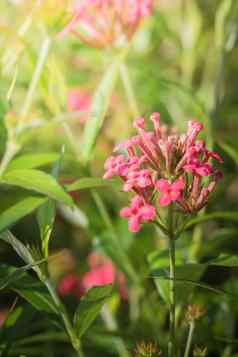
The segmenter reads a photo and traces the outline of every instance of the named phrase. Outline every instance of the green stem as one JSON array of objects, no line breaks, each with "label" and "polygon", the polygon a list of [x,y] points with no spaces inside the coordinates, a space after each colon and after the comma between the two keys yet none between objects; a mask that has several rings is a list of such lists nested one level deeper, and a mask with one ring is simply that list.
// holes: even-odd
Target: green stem
[{"label": "green stem", "polygon": [[6,149],[2,159],[1,161],[0,168],[0,178],[2,175],[6,169],[8,165],[19,149],[19,148],[16,144],[11,141],[8,141],[6,145]]},{"label": "green stem", "polygon": [[[101,313],[101,315],[105,323],[105,324],[110,331],[114,331],[118,329],[117,323],[115,319],[108,306],[106,305],[102,308]],[[126,347],[123,340],[121,338],[117,337],[116,339],[115,337],[115,344],[118,351],[118,356],[123,357],[130,357],[130,355],[127,348]]]},{"label": "green stem", "polygon": [[31,107],[34,97],[35,90],[38,82],[40,78],[45,62],[49,52],[51,41],[51,39],[47,36],[43,42],[41,47],[40,52],[38,59],[32,78],[26,97],[20,114],[21,120],[20,119],[17,129],[17,133],[21,132],[25,117],[26,117]]},{"label": "green stem", "polygon": [[137,275],[126,254],[124,254],[124,250],[120,246],[118,237],[105,206],[100,196],[96,190],[92,190],[92,195],[95,202],[97,206],[99,212],[106,226],[111,233],[111,235],[120,255],[123,257],[124,262],[124,266],[132,282],[133,282],[137,285],[139,284],[139,280]]},{"label": "green stem", "polygon": [[176,305],[175,284],[175,241],[174,237],[170,236],[169,239],[169,250],[170,270],[170,274],[169,279],[170,277],[170,285],[169,290],[170,294],[170,334],[168,348],[168,353],[169,357],[174,357],[175,355],[175,311]]},{"label": "green stem", "polygon": [[54,302],[63,321],[66,330],[68,334],[73,347],[77,353],[79,357],[84,357],[84,355],[81,348],[81,344],[78,338],[75,333],[71,322],[69,318],[66,310],[64,306],[61,302],[56,292],[49,279],[45,279],[44,283],[48,290]]},{"label": "green stem", "polygon": [[191,323],[190,323],[188,336],[185,350],[184,357],[189,357],[189,355],[191,347],[193,335],[194,334],[195,324],[193,320]]},{"label": "green stem", "polygon": [[140,116],[140,112],[137,103],[133,88],[130,77],[129,72],[125,63],[122,63],[120,66],[120,73],[121,79],[123,83],[124,87],[130,107],[131,112],[134,117],[137,118]]}]

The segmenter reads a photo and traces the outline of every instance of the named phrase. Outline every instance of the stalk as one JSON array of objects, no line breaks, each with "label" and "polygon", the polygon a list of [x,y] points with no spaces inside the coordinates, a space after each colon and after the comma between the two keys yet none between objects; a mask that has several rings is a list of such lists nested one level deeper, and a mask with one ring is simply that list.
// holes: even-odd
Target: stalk
[{"label": "stalk", "polygon": [[123,62],[120,66],[120,75],[125,91],[128,101],[132,115],[136,118],[137,118],[140,116],[140,112],[137,103],[133,88],[129,74],[127,67]]},{"label": "stalk", "polygon": [[169,242],[169,264],[170,268],[169,281],[169,286],[170,308],[170,318],[169,335],[168,352],[168,356],[171,357],[175,357],[175,346],[176,342],[175,333],[175,315],[176,305],[175,282],[175,242],[174,231],[173,208],[173,204],[171,204],[168,211],[168,226],[169,236],[168,234]]},{"label": "stalk", "polygon": [[174,357],[175,355],[175,312],[176,304],[175,283],[175,241],[173,237],[169,237],[169,250],[170,270],[170,274],[169,276],[170,280],[169,285],[170,283],[170,289],[169,287],[170,295],[170,332],[168,348],[168,353],[169,357]]},{"label": "stalk", "polygon": [[16,144],[10,141],[8,141],[6,145],[6,149],[1,161],[0,168],[0,176],[2,176],[2,175],[6,169],[8,165],[17,152],[19,148]]},{"label": "stalk", "polygon": [[185,350],[184,357],[189,357],[189,355],[191,347],[193,335],[194,334],[195,324],[193,320],[191,323],[190,323],[188,336]]},{"label": "stalk", "polygon": [[72,324],[69,318],[66,310],[64,306],[61,302],[56,292],[49,279],[45,279],[44,283],[48,290],[56,306],[61,317],[68,335],[70,339],[72,345],[76,352],[79,357],[84,357],[83,351],[82,351],[80,342],[74,331]]}]

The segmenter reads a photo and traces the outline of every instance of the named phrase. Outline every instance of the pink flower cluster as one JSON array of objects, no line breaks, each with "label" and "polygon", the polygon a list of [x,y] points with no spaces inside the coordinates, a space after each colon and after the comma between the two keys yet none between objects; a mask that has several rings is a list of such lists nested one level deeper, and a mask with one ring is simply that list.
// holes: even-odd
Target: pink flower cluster
[{"label": "pink flower cluster", "polygon": [[125,275],[117,270],[113,263],[110,259],[96,253],[92,253],[87,257],[87,262],[89,266],[89,271],[85,273],[82,277],[75,273],[71,273],[62,278],[58,286],[58,291],[61,296],[69,295],[73,295],[77,298],[79,298],[83,295],[85,291],[95,286],[100,286],[110,284],[116,284],[118,288],[118,291],[122,298],[126,299],[128,295],[126,285]]},{"label": "pink flower cluster", "polygon": [[139,118],[134,122],[134,126],[137,130],[139,134],[120,144],[116,147],[115,151],[120,151],[124,150],[127,154],[120,154],[109,157],[105,163],[105,171],[104,178],[109,179],[115,176],[119,176],[123,181],[123,188],[124,192],[131,191],[136,195],[132,198],[130,206],[121,210],[121,216],[129,219],[129,230],[133,232],[138,232],[142,224],[156,219],[156,211],[158,206],[166,206],[175,201],[183,211],[187,213],[193,213],[198,211],[207,203],[209,195],[214,189],[218,181],[222,176],[221,172],[215,168],[214,162],[221,164],[223,161],[220,156],[216,153],[207,149],[204,141],[196,139],[198,135],[203,128],[202,124],[194,120],[188,121],[188,128],[185,134],[177,134],[174,129],[170,130],[166,125],[161,125],[159,112],[151,115],[151,120],[153,124],[153,131],[145,131],[145,118]]},{"label": "pink flower cluster", "polygon": [[119,45],[131,39],[138,27],[142,18],[150,15],[152,11],[152,0],[77,0],[74,5],[72,18],[68,25],[63,30],[60,34],[61,36],[70,32],[79,38],[83,42],[91,46],[101,48],[110,44]]}]

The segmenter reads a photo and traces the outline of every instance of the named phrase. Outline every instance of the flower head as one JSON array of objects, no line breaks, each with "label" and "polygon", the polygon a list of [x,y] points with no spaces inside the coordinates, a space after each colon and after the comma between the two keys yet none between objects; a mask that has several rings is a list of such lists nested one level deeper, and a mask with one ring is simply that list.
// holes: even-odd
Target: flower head
[{"label": "flower head", "polygon": [[221,164],[223,161],[220,156],[216,153],[207,149],[204,141],[198,140],[198,136],[203,127],[202,124],[194,120],[188,122],[187,133],[179,135],[176,131],[160,124],[160,117],[159,113],[152,113],[151,118],[154,127],[154,131],[146,131],[146,122],[144,118],[140,118],[135,121],[133,126],[137,130],[138,134],[118,145],[115,151],[120,151],[122,148],[127,154],[114,155],[107,160],[105,164],[106,173],[103,178],[110,178],[115,175],[120,177],[123,182],[123,190],[126,192],[134,192],[135,196],[132,198],[130,206],[121,210],[121,216],[129,220],[129,229],[133,232],[138,232],[142,224],[156,219],[156,213],[157,205],[162,206],[167,206],[174,202],[183,211],[187,213],[191,213],[199,211],[207,202],[210,195],[214,190],[218,182],[222,176],[220,171],[217,170],[216,164]]},{"label": "flower head", "polygon": [[91,99],[89,95],[83,90],[75,88],[69,90],[67,97],[67,108],[69,112],[82,112],[83,116],[81,118],[81,123],[83,123],[87,120],[88,116],[91,106]]},{"label": "flower head", "polygon": [[101,48],[112,44],[115,45],[120,45],[131,39],[143,18],[151,15],[152,9],[152,0],[78,0],[74,3],[71,20],[59,35],[62,36],[68,33],[71,33],[78,37],[81,41],[91,46]]}]

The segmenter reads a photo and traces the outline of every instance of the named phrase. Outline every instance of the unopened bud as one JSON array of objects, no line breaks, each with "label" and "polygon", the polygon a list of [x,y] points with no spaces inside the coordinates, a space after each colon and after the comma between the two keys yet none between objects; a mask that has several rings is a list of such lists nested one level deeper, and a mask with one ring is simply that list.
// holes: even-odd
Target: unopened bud
[{"label": "unopened bud", "polygon": [[198,347],[196,346],[193,352],[193,357],[206,357],[208,352],[206,347]]},{"label": "unopened bud", "polygon": [[205,309],[204,307],[200,305],[193,304],[188,306],[186,311],[185,313],[185,317],[187,322],[190,323],[198,319],[204,315],[205,313]]},{"label": "unopened bud", "polygon": [[162,353],[153,342],[148,342],[142,341],[138,343],[136,347],[134,357],[158,357],[162,356]]}]

